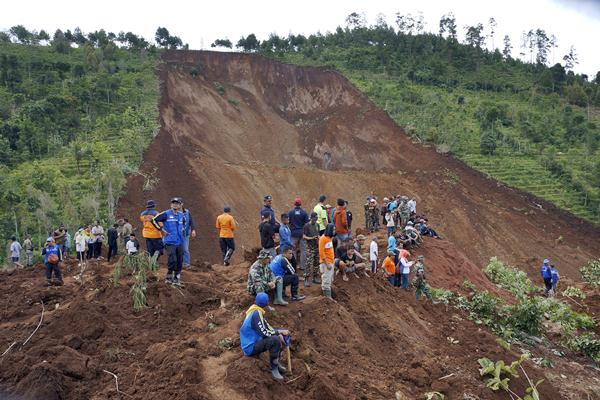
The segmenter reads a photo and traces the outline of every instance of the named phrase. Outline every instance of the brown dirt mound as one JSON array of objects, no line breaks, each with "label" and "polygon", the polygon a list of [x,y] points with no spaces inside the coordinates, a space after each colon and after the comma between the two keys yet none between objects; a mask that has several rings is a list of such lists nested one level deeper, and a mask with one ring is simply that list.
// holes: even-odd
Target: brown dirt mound
[{"label": "brown dirt mound", "polygon": [[[312,208],[320,194],[325,193],[332,205],[338,195],[348,199],[356,219],[355,227],[363,226],[362,205],[367,195],[373,192],[381,198],[387,194],[405,193],[417,196],[419,212],[426,212],[434,226],[477,266],[481,267],[493,256],[522,267],[536,277],[541,258],[548,257],[557,263],[562,274],[577,277],[577,268],[591,258],[600,256],[600,231],[590,224],[563,212],[542,200],[489,179],[453,158],[436,153],[434,149],[414,144],[383,110],[376,107],[341,75],[325,68],[307,68],[284,64],[255,55],[189,51],[170,51],[164,53],[160,74],[162,85],[161,114],[162,129],[145,156],[143,171],[157,170],[160,182],[154,191],[144,192],[142,177],[130,178],[127,194],[121,202],[121,212],[135,220],[147,198],[154,198],[163,209],[172,195],[182,195],[195,215],[199,226],[199,238],[191,243],[194,257],[217,262],[219,258],[214,220],[225,204],[232,206],[234,215],[240,223],[237,241],[239,247],[254,248],[258,243],[257,227],[263,195],[268,193],[274,196],[274,209],[279,213],[289,210],[296,195],[302,196],[306,208]],[[237,251],[236,261],[243,260],[243,251]],[[555,240],[561,236],[565,239],[557,245]]]}]

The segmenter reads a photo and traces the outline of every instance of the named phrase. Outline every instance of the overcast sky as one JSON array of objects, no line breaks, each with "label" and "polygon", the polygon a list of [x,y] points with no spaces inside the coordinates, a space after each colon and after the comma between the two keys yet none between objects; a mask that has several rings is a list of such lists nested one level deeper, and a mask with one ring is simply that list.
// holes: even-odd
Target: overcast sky
[{"label": "overcast sky", "polygon": [[[214,39],[227,37],[235,43],[244,34],[255,33],[261,40],[273,32],[283,35],[290,33],[302,33],[306,35],[320,31],[324,33],[344,24],[345,17],[352,12],[364,13],[369,23],[374,23],[379,12],[386,15],[388,23],[393,24],[397,11],[403,14],[423,12],[429,31],[437,32],[440,17],[450,11],[454,13],[459,27],[460,37],[464,37],[464,25],[483,22],[487,30],[489,17],[494,17],[497,23],[494,46],[501,47],[503,35],[508,34],[513,42],[513,56],[518,56],[521,32],[525,30],[540,28],[557,37],[559,47],[554,54],[554,62],[562,62],[562,57],[574,44],[580,61],[574,70],[593,77],[600,68],[600,0],[513,0],[476,2],[464,0],[444,1],[422,0],[417,1],[347,0],[309,0],[288,2],[280,0],[238,1],[205,1],[107,0],[90,2],[66,0],[41,1],[31,0],[4,3],[0,15],[0,29],[5,30],[20,23],[31,29],[44,29],[52,33],[57,28],[73,30],[77,25],[85,32],[102,28],[112,32],[132,31],[151,40],[158,25],[167,27],[171,33],[179,36],[194,49],[208,48]],[[488,48],[492,44],[488,38]]]}]

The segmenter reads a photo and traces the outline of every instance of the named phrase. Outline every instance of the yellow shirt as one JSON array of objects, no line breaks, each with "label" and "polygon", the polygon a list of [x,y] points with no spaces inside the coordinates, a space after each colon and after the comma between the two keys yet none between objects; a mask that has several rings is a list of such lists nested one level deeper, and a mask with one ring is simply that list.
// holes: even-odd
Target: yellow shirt
[{"label": "yellow shirt", "polygon": [[234,219],[231,215],[227,213],[223,213],[217,217],[215,226],[219,231],[219,238],[234,238],[234,231],[236,228],[236,223]]},{"label": "yellow shirt", "polygon": [[325,230],[326,226],[327,226],[327,222],[324,223],[323,221],[328,221],[327,213],[324,206],[319,203],[314,207],[313,211],[318,214],[317,215],[317,222],[320,231]]}]

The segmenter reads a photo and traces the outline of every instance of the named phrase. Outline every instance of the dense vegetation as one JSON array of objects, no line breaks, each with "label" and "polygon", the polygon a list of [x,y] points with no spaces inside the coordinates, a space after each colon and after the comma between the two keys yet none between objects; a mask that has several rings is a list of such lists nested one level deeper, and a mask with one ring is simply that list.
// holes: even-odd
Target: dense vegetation
[{"label": "dense vegetation", "polygon": [[[441,18],[438,33],[425,33],[422,17],[396,14],[396,27],[389,26],[380,15],[376,24],[369,26],[359,14],[353,13],[347,18],[346,27],[327,34],[278,36],[274,34],[260,42],[253,33],[237,41],[237,47],[244,51],[255,51],[285,61],[306,65],[323,65],[335,67],[382,107],[418,141],[433,143],[440,152],[450,152],[471,165],[509,184],[532,192],[593,221],[600,222],[600,111],[600,71],[593,77],[575,74],[573,70],[578,57],[574,48],[561,58],[563,65],[549,61],[555,57],[556,38],[539,29],[523,32],[521,56],[530,59],[526,62],[512,56],[511,38],[503,37],[501,51],[493,46],[501,41],[494,37],[495,23],[492,18],[486,28],[482,24],[466,27],[464,43],[458,43],[457,21],[450,13]],[[233,47],[231,40],[219,39],[212,46]],[[486,40],[492,43],[489,50],[486,46]]]},{"label": "dense vegetation", "polygon": [[[6,239],[15,234],[21,241],[25,233],[31,234],[39,246],[47,233],[63,222],[72,233],[80,224],[87,224],[98,218],[107,223],[114,221],[114,208],[124,186],[127,174],[136,173],[144,150],[158,131],[158,108],[159,90],[155,72],[158,56],[157,48],[131,32],[116,35],[102,30],[84,35],[78,28],[74,32],[57,30],[52,39],[43,31],[33,33],[18,25],[6,33],[0,33],[0,183],[3,189],[0,193],[0,236]],[[181,48],[181,39],[170,35],[165,28],[159,28],[155,39],[160,47]]]}]

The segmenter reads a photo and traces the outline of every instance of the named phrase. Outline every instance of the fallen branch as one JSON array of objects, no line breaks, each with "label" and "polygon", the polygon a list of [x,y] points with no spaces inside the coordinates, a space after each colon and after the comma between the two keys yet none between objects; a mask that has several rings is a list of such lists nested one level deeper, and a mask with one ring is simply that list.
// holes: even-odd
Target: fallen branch
[{"label": "fallen branch", "polygon": [[25,346],[32,337],[37,331],[40,327],[42,323],[45,310],[44,304],[43,300],[41,300],[42,310],[41,316],[38,324],[34,331],[31,333],[29,337],[25,340],[21,346],[21,349]]},{"label": "fallen branch", "polygon": [[4,352],[0,357],[3,356],[8,353],[17,342],[15,340]]},{"label": "fallen branch", "polygon": [[567,297],[569,299],[582,308],[588,309],[586,308],[588,307],[581,304],[575,300],[571,297],[567,295],[562,294],[564,295],[563,296]]},{"label": "fallen branch", "polygon": [[115,380],[116,389],[117,393],[123,394],[127,396],[132,397],[132,396],[124,392],[119,389],[118,380],[118,376],[115,374],[109,371],[105,370],[102,371],[113,376]]},{"label": "fallen branch", "polygon": [[297,380],[303,376],[301,375],[299,375],[299,376],[286,382],[288,384]]},{"label": "fallen branch", "polygon": [[455,373],[450,373],[452,374],[449,374],[438,379],[439,380],[443,380],[451,377],[455,375]]}]

